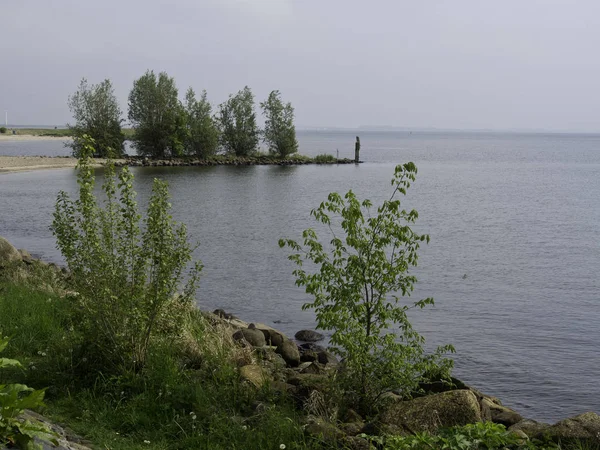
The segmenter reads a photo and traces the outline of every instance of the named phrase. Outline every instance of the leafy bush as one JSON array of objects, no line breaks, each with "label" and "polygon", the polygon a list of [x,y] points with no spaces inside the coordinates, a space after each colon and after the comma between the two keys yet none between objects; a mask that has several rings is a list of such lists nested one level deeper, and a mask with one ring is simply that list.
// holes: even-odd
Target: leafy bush
[{"label": "leafy bush", "polygon": [[0,128],[0,134],[6,134],[7,130],[7,128],[3,126],[1,127]]},{"label": "leafy bush", "polygon": [[[303,245],[289,239],[281,239],[278,245],[289,247],[295,252],[288,258],[299,266],[294,272],[297,285],[305,287],[307,293],[314,297],[314,301],[303,305],[303,309],[315,309],[318,329],[334,330],[330,341],[334,352],[345,360],[344,370],[340,372],[340,381],[345,390],[358,396],[360,408],[364,411],[371,411],[383,393],[392,389],[400,390],[408,397],[427,376],[448,376],[453,362],[441,356],[455,350],[450,346],[439,347],[433,354],[426,354],[423,347],[424,339],[412,327],[407,315],[407,310],[433,304],[433,298],[428,298],[403,306],[397,294],[409,296],[417,279],[408,273],[410,267],[417,264],[417,251],[421,242],[429,242],[429,236],[417,234],[408,226],[418,218],[417,211],[404,211],[395,195],[404,194],[415,178],[417,170],[413,163],[396,166],[392,184],[394,189],[390,198],[377,208],[376,214],[371,214],[372,203],[368,200],[360,201],[351,190],[343,197],[336,193],[329,194],[328,199],[310,213],[313,217],[332,231],[329,251],[312,228],[303,232]],[[306,260],[319,266],[317,273],[309,273],[303,268]],[[399,327],[399,336],[392,330],[392,326]],[[344,237],[336,235],[338,229],[342,230]],[[332,218],[339,218],[341,222],[334,224]]]},{"label": "leafy bush", "polygon": [[[51,441],[57,445],[55,434],[42,425],[34,424],[27,420],[21,420],[19,417],[25,409],[30,409],[43,406],[44,390],[35,390],[22,384],[0,384],[0,444],[18,445],[24,449],[35,448],[33,439],[37,437],[42,439]],[[21,367],[21,365],[17,360],[5,358],[0,358],[0,369],[8,367]],[[9,339],[5,337],[0,339],[0,353],[8,346]]]},{"label": "leafy bush", "polygon": [[191,260],[192,247],[188,244],[186,226],[175,223],[169,214],[170,205],[167,184],[155,179],[142,232],[131,172],[126,168],[120,171],[117,185],[114,168],[110,163],[106,169],[103,189],[105,196],[104,207],[99,206],[94,193],[95,178],[89,160],[94,151],[92,139],[87,138],[78,166],[79,199],[73,202],[65,192],[59,192],[51,228],[70,271],[69,286],[75,293],[75,299],[82,313],[81,326],[91,358],[105,370],[137,370],[144,366],[150,342],[157,335],[166,338],[178,336],[180,319],[189,305],[195,291],[202,265],[196,262],[191,269],[184,290],[179,293],[187,265]]},{"label": "leafy bush", "polygon": [[330,154],[320,154],[314,157],[314,162],[319,163],[332,163],[337,161],[336,157]]}]

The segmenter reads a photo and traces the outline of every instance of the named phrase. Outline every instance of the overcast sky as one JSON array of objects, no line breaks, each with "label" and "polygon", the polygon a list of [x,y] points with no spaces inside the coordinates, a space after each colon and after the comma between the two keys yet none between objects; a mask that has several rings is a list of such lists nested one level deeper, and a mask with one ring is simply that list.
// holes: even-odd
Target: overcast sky
[{"label": "overcast sky", "polygon": [[126,116],[127,96],[134,80],[147,70],[164,71],[175,78],[181,97],[190,85],[198,92],[205,88],[212,103],[217,104],[248,84],[260,101],[276,88],[295,106],[297,126],[389,126],[473,129],[527,129],[600,131],[600,0],[123,0],[0,0],[0,111],[8,110],[10,124],[64,124],[71,119],[66,100],[84,76],[93,84],[110,77]]}]

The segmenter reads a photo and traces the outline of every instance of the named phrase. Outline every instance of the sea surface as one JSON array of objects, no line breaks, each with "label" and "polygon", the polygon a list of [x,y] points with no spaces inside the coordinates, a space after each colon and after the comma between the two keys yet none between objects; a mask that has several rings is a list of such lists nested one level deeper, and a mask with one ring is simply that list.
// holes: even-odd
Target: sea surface
[{"label": "sea surface", "polygon": [[[248,321],[264,322],[292,335],[299,329],[314,327],[314,313],[300,309],[309,297],[294,284],[293,265],[287,260],[288,250],[278,248],[279,237],[300,238],[302,230],[315,225],[309,214],[331,192],[352,190],[360,197],[380,201],[390,195],[390,180],[396,164],[413,160],[420,172],[403,203],[408,208],[416,208],[420,214],[416,229],[431,235],[431,243],[421,248],[416,274],[420,280],[411,300],[433,296],[437,304],[410,316],[431,347],[451,342],[456,348],[455,375],[483,391],[496,396],[528,418],[551,422],[589,410],[600,411],[600,135],[550,134],[360,132],[362,165],[147,168],[134,168],[140,203],[144,203],[155,176],[170,181],[174,218],[186,223],[193,240],[201,243],[195,255],[206,264],[196,302],[202,309],[222,308]],[[0,174],[0,235],[40,257],[60,263],[61,258],[49,229],[57,191],[76,191],[76,178],[72,168]],[[352,158],[356,132],[338,131],[299,131],[300,153],[312,155],[325,152]],[[1,155],[68,155],[69,151],[58,141],[0,142]]]}]

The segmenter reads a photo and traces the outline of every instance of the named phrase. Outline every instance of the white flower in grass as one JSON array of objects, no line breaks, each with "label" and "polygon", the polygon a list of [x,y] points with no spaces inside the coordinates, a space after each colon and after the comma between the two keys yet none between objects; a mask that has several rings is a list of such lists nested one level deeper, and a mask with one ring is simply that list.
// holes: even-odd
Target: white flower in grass
[{"label": "white flower in grass", "polygon": [[284,444],[280,444],[279,448],[282,450],[284,450],[286,447],[286,445]]}]

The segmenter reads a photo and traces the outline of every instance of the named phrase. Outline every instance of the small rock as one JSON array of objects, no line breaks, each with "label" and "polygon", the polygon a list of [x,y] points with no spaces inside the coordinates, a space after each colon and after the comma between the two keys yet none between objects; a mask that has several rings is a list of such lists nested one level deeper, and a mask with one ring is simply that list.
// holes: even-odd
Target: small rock
[{"label": "small rock", "polygon": [[323,347],[313,343],[304,343],[299,346],[301,349],[313,351],[317,353],[326,350]]},{"label": "small rock", "polygon": [[305,432],[310,436],[319,439],[324,442],[332,445],[337,443],[341,439],[345,437],[345,434],[334,425],[323,420],[319,418],[313,418],[305,427]]},{"label": "small rock", "polygon": [[288,365],[292,367],[297,367],[300,362],[300,354],[296,345],[296,344],[288,340],[286,340],[277,347],[276,352],[281,355]]},{"label": "small rock", "polygon": [[300,350],[301,360],[303,362],[312,362],[318,360],[318,356],[316,352],[310,350],[306,350],[301,348]]},{"label": "small rock", "polygon": [[312,330],[300,330],[295,334],[295,338],[298,340],[306,342],[315,342],[320,341],[324,339],[324,337],[322,334]]},{"label": "small rock", "polygon": [[323,374],[325,373],[325,369],[323,365],[322,365],[317,362],[310,362],[302,364],[309,364],[305,367],[301,368],[300,373],[309,374]]},{"label": "small rock", "polygon": [[334,365],[339,364],[339,362],[337,358],[332,354],[324,350],[325,351],[322,351],[317,354],[319,363],[325,365]]},{"label": "small rock", "polygon": [[2,267],[22,260],[21,255],[17,249],[8,241],[2,237],[0,237],[0,267]]},{"label": "small rock", "polygon": [[268,376],[265,372],[261,367],[257,365],[252,364],[250,365],[246,365],[240,368],[240,377],[244,380],[249,382],[256,387],[259,388],[269,380]]},{"label": "small rock", "polygon": [[22,261],[25,263],[29,265],[33,264],[35,260],[32,256],[27,250],[23,249],[18,249],[18,251],[21,256]]},{"label": "small rock", "polygon": [[252,329],[242,329],[233,334],[234,341],[245,341],[254,347],[262,347],[266,345],[266,342],[263,334],[260,330]]},{"label": "small rock", "polygon": [[508,428],[509,431],[521,431],[525,433],[529,437],[533,437],[541,433],[552,425],[538,422],[537,421],[528,419],[523,419],[523,420],[513,425]]},{"label": "small rock", "polygon": [[489,410],[490,416],[490,420],[495,423],[501,424],[507,427],[509,427],[518,423],[523,420],[523,417],[515,411],[507,407],[499,405],[484,397],[481,401],[482,412]]}]

